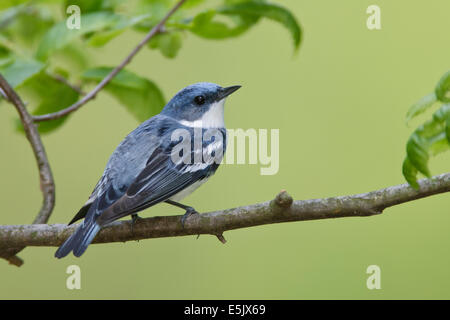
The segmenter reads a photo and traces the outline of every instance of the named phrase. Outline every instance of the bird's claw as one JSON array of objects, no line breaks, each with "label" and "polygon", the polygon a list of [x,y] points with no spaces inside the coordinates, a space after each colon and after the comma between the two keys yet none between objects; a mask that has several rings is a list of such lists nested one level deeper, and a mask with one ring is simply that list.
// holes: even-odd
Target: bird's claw
[{"label": "bird's claw", "polygon": [[139,214],[132,214],[131,217],[131,231],[133,234],[134,226],[137,222],[137,221],[141,219],[138,215]]},{"label": "bird's claw", "polygon": [[182,216],[181,221],[181,222],[183,229],[185,226],[186,219],[190,216],[194,214],[199,214],[194,208],[190,207],[189,206],[186,210],[185,214]]}]

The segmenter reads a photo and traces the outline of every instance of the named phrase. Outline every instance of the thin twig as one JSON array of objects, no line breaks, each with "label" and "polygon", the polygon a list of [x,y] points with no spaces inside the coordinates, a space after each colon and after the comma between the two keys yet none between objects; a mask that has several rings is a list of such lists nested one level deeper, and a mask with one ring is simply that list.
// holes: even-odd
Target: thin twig
[{"label": "thin twig", "polygon": [[71,83],[64,77],[58,74],[49,73],[48,71],[47,75],[57,81],[69,87],[81,95],[85,95],[85,91],[84,93],[80,86],[75,85]]},{"label": "thin twig", "polygon": [[[17,94],[11,87],[4,77],[0,73],[0,87],[9,102],[10,102],[14,105],[18,112],[26,134],[26,136],[31,146],[38,165],[40,181],[40,187],[43,194],[43,204],[38,214],[33,223],[38,224],[42,224],[47,222],[53,210],[55,202],[55,187],[52,174],[45,150],[36,126],[31,116],[28,112],[23,102]],[[12,247],[5,251],[0,251],[0,257],[7,259],[11,264],[20,265],[23,263],[18,257],[14,256],[23,249],[23,245],[18,247]]]},{"label": "thin twig", "polygon": [[[102,243],[121,242],[153,238],[207,234],[216,236],[223,242],[223,231],[276,223],[322,219],[352,217],[363,217],[381,214],[385,208],[442,193],[450,192],[450,172],[432,178],[419,181],[420,189],[416,191],[407,184],[398,185],[363,194],[320,199],[294,201],[286,191],[282,191],[274,200],[262,203],[225,210],[190,216],[183,227],[181,223],[182,216],[166,216],[141,219],[135,223],[131,232],[130,221],[117,221],[102,229],[94,240],[94,243]],[[55,225],[20,225],[0,226],[0,246],[8,247],[23,246],[60,246],[78,226],[76,225],[53,224]]]},{"label": "thin twig", "polygon": [[98,93],[126,66],[145,44],[162,30],[164,25],[167,21],[179,8],[186,0],[181,0],[175,5],[157,25],[153,27],[141,41],[122,62],[109,73],[96,87],[81,99],[72,105],[68,107],[57,112],[47,114],[43,115],[37,115],[33,117],[34,122],[39,122],[57,119],[65,116],[68,114],[77,110],[89,101],[95,98]]}]

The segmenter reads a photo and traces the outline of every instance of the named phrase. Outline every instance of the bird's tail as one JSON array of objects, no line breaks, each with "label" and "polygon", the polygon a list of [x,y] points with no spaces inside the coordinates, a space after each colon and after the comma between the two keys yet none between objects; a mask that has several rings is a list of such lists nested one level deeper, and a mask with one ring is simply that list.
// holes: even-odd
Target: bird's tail
[{"label": "bird's tail", "polygon": [[101,228],[99,224],[98,225],[94,219],[91,220],[85,219],[79,226],[71,236],[61,245],[55,253],[55,257],[62,258],[66,256],[73,250],[74,255],[77,257],[81,256],[86,250],[88,246],[92,241]]}]

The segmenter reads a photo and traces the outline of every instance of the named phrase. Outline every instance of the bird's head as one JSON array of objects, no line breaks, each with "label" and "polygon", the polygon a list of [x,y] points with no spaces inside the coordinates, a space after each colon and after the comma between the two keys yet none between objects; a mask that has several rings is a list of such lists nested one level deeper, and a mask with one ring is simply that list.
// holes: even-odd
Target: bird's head
[{"label": "bird's head", "polygon": [[225,98],[242,86],[232,86],[224,88],[216,84],[203,82],[191,85],[181,90],[170,100],[161,113],[177,120],[182,124],[193,127],[214,128],[224,127],[224,106]]}]

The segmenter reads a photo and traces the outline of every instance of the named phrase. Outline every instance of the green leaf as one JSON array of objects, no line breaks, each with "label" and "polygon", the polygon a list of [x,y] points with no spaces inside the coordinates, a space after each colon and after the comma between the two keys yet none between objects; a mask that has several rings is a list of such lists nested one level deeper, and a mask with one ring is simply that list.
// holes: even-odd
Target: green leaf
[{"label": "green leaf", "polygon": [[[150,15],[149,19],[146,19],[144,22],[137,25],[136,29],[143,32],[147,33],[149,30],[151,28],[161,21],[161,20],[174,5],[176,1],[170,0],[139,0],[136,7],[133,11],[135,15],[145,13],[149,13]],[[179,19],[183,14],[184,10],[177,10],[171,17],[168,21],[175,21]],[[181,9],[185,9],[187,5],[192,1],[190,0],[184,3]],[[167,22],[165,26],[168,26]]]},{"label": "green leaf", "polygon": [[302,32],[300,27],[296,19],[290,11],[283,7],[278,5],[262,2],[249,1],[223,7],[218,11],[223,14],[237,14],[246,16],[263,17],[273,20],[280,23],[287,28],[290,33],[293,40],[295,49],[298,49],[299,45],[300,45]]},{"label": "green leaf", "polygon": [[[291,35],[293,40],[295,49],[299,47],[301,40],[301,29],[296,19],[289,10],[279,5],[253,0],[255,1],[226,1],[225,5],[216,10],[212,9],[197,14],[193,19],[189,19],[179,23],[173,23],[169,24],[179,28],[186,29],[201,37],[209,39],[222,39],[239,36],[248,30],[253,26],[262,18],[267,18],[280,23],[287,28]],[[215,18],[220,15],[230,17],[230,23],[226,23]]]},{"label": "green leaf", "polygon": [[168,32],[163,34],[159,34],[152,39],[148,44],[150,48],[155,49],[159,49],[164,56],[168,58],[175,58],[182,45],[182,37],[180,32]]},{"label": "green leaf", "polygon": [[66,0],[65,3],[64,8],[66,8],[70,6],[71,5],[76,5],[80,8],[80,12],[83,14],[91,12],[99,11],[103,9],[103,5],[104,1],[102,0]]},{"label": "green leaf", "polygon": [[[151,13],[152,17],[152,21],[153,25],[157,23],[166,15],[169,10],[171,10],[177,1],[178,0],[138,0],[136,7],[132,9],[132,12],[138,13],[147,12]],[[187,0],[182,6],[181,10],[177,10],[174,14],[175,16],[179,16],[183,11],[197,7],[202,4],[208,1],[204,0]],[[124,1],[122,0],[115,0],[118,1]]]},{"label": "green leaf", "polygon": [[[25,7],[25,5],[19,5],[6,9],[0,12],[0,25],[4,28],[9,22],[14,20],[16,17],[22,13]],[[1,10],[1,6],[0,9]]]},{"label": "green leaf", "polygon": [[146,14],[130,18],[125,17],[121,16],[118,22],[111,27],[104,31],[98,32],[93,35],[89,39],[88,44],[97,47],[102,46],[123,32],[128,28],[133,26],[141,22],[146,19],[151,15]]},{"label": "green leaf", "polygon": [[71,5],[76,5],[80,7],[80,10],[82,14],[99,11],[114,11],[115,7],[123,0],[66,0],[64,5],[63,7],[64,9],[70,6]]},{"label": "green leaf", "polygon": [[446,151],[450,149],[450,144],[447,139],[446,134],[444,131],[429,141],[429,153],[434,156],[435,156]]},{"label": "green leaf", "polygon": [[407,143],[407,156],[412,165],[420,172],[426,176],[431,178],[431,174],[428,167],[428,163],[429,157],[427,149],[428,149],[427,141],[416,132],[412,134]]},{"label": "green leaf", "polygon": [[432,117],[438,121],[441,121],[445,127],[444,129],[447,140],[450,145],[450,104],[444,104],[440,109],[436,111],[436,113]]},{"label": "green leaf", "polygon": [[44,36],[37,50],[36,57],[40,60],[45,60],[53,52],[64,47],[74,40],[79,38],[83,35],[96,31],[100,31],[112,26],[120,21],[120,17],[112,12],[94,12],[81,15],[81,29],[71,29],[67,28],[65,20],[53,26]]},{"label": "green leaf", "polygon": [[5,78],[12,87],[15,88],[19,86],[23,83],[28,79],[32,77],[38,73],[44,68],[44,64],[34,60],[30,59],[26,60],[21,58],[15,58],[12,63],[7,63],[0,67],[0,72]]},{"label": "green leaf", "polygon": [[446,133],[446,137],[449,144],[450,144],[450,116],[448,119],[447,117],[446,124],[446,130],[445,128]]},{"label": "green leaf", "polygon": [[21,47],[25,47],[34,50],[37,42],[54,23],[50,9],[46,6],[34,6],[30,5],[22,5],[11,8],[0,13],[0,24],[3,28],[0,28],[1,32],[11,40],[16,48]]},{"label": "green leaf", "polygon": [[75,42],[76,43],[72,43],[57,51],[54,56],[57,61],[62,61],[63,65],[73,71],[80,71],[84,70],[89,67],[91,62],[89,59],[88,53],[85,51],[83,46],[80,46],[80,44]]},{"label": "green leaf", "polygon": [[202,4],[206,1],[204,0],[191,0],[187,1],[184,5],[183,3],[183,7],[184,9],[188,9],[193,8]]},{"label": "green leaf", "polygon": [[[105,90],[118,99],[137,120],[141,122],[160,112],[165,105],[165,101],[162,93],[158,87],[151,81],[126,70],[122,70],[117,74],[105,88]],[[113,68],[107,67],[96,68],[90,69],[83,73],[82,78],[89,81],[99,82],[112,71]]]},{"label": "green leaf", "polygon": [[448,119],[450,118],[450,104],[443,104],[433,115],[433,119],[438,122],[440,123],[444,122]]},{"label": "green leaf", "polygon": [[5,47],[3,47],[0,43],[0,70],[4,69],[8,65],[12,64],[14,61],[15,60],[13,55],[9,49]]},{"label": "green leaf", "polygon": [[412,119],[420,114],[424,113],[424,112],[430,108],[436,103],[438,103],[437,98],[435,93],[430,93],[432,94],[427,95],[411,106],[406,115],[406,123],[407,123]]},{"label": "green leaf", "polygon": [[[33,115],[40,115],[59,111],[71,105],[77,101],[79,97],[79,94],[69,86],[61,82],[56,80],[44,72],[42,72],[37,75],[25,83],[21,89],[21,94],[25,95],[30,102],[30,106],[36,105],[37,106],[32,112]],[[62,125],[68,118],[68,115],[58,119],[38,123],[38,129],[40,133],[49,133]],[[18,120],[18,130],[23,131],[22,124]]]},{"label": "green leaf", "polygon": [[[410,137],[407,143],[407,158],[409,162],[407,166],[408,169],[411,165],[418,171],[430,178],[431,174],[428,168],[429,155],[434,156],[450,149],[450,141],[447,136],[447,123],[450,122],[450,104],[445,104],[434,113],[432,119],[419,126]],[[410,174],[406,181],[410,182],[412,175]],[[405,163],[403,171],[405,172]],[[408,172],[412,172],[410,169]]]},{"label": "green leaf", "polygon": [[207,11],[200,13],[193,18],[188,24],[179,24],[175,26],[187,29],[193,33],[201,37],[209,39],[222,39],[239,36],[249,29],[256,22],[258,18],[252,20],[246,19],[235,19],[235,22],[233,26],[229,26],[229,25],[223,22],[217,21],[213,21],[218,12],[212,9]]},{"label": "green leaf", "polygon": [[446,103],[450,102],[450,71],[446,72],[448,73],[445,73],[438,83],[435,89],[435,93],[438,100],[442,102]]},{"label": "green leaf", "polygon": [[1,0],[0,3],[0,10],[2,10],[10,7],[17,6],[26,2],[30,0]]},{"label": "green leaf", "polygon": [[439,123],[440,125],[439,132],[443,131],[442,132],[443,136],[444,136],[449,144],[450,144],[450,102],[449,104],[445,104],[439,109],[434,113],[433,118],[434,121]]},{"label": "green leaf", "polygon": [[417,176],[418,172],[415,166],[414,167],[408,158],[409,157],[406,157],[403,163],[402,169],[403,175],[408,183],[409,183],[411,187],[417,190],[419,189],[419,185],[417,182]]},{"label": "green leaf", "polygon": [[429,157],[450,150],[450,102],[450,74],[449,70],[440,80],[436,86],[435,92],[426,96],[410,108],[406,117],[407,122],[436,104],[445,103],[433,114],[432,119],[427,121],[417,128],[410,137],[407,143],[407,156],[403,165],[403,173],[407,181],[412,185],[416,179],[417,171],[430,178],[431,174],[428,167]]},{"label": "green leaf", "polygon": [[6,66],[10,65],[14,62],[14,58],[10,56],[1,56],[0,59],[0,70],[5,68]]}]

